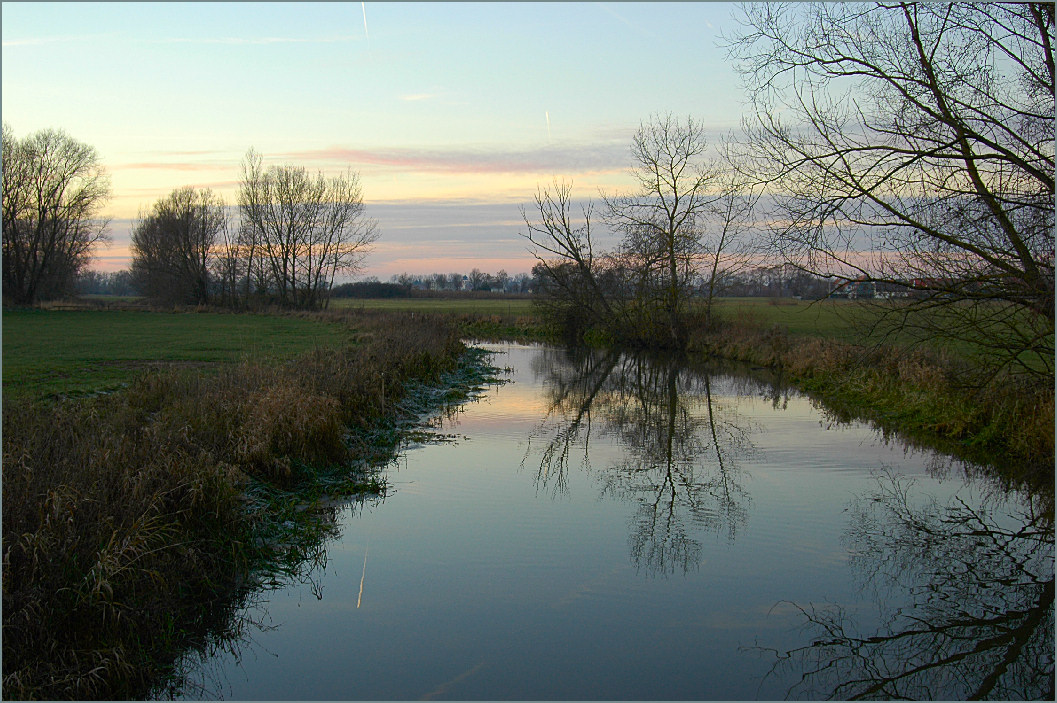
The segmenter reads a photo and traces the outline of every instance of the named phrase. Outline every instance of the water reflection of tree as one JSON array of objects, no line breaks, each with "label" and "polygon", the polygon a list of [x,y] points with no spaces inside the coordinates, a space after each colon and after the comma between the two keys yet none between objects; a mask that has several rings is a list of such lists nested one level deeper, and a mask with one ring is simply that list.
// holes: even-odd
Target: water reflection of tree
[{"label": "water reflection of tree", "polygon": [[537,484],[563,493],[573,453],[582,450],[581,467],[589,468],[588,454],[593,426],[597,435],[615,438],[624,448],[625,458],[599,474],[604,494],[636,503],[637,509],[629,542],[633,561],[651,574],[669,574],[697,567],[702,545],[691,535],[702,530],[725,534],[731,541],[747,519],[750,499],[743,485],[744,475],[737,462],[752,450],[746,423],[714,397],[710,375],[689,371],[675,359],[580,351],[560,357],[560,352],[543,353],[536,361],[537,372],[544,375],[549,410],[529,446],[530,455],[533,441],[546,437],[537,473]]},{"label": "water reflection of tree", "polygon": [[1054,699],[1054,536],[1052,522],[1030,506],[1003,505],[994,499],[977,508],[957,498],[942,506],[934,498],[913,506],[909,481],[884,477],[877,492],[857,500],[846,539],[864,588],[873,592],[885,627],[873,633],[861,633],[846,610],[838,606],[798,606],[812,635],[812,643],[786,652],[776,652],[776,670],[801,674],[788,697],[846,699]]}]

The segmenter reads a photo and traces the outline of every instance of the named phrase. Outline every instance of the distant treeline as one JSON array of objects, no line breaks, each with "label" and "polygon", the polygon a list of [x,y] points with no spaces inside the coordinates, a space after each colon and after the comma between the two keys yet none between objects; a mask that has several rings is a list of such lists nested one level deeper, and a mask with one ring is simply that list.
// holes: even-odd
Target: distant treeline
[{"label": "distant treeline", "polygon": [[331,291],[331,298],[406,298],[411,297],[411,286],[394,283],[385,283],[377,281],[365,281],[363,282],[344,283],[333,287]]},{"label": "distant treeline", "polygon": [[76,277],[75,289],[78,295],[101,295],[132,296],[141,295],[135,284],[131,272],[127,270],[123,270],[115,272],[101,272],[88,270]]},{"label": "distant treeline", "polygon": [[[482,274],[475,269],[470,275],[454,274],[437,274],[414,276],[407,274],[393,275],[387,283],[372,277],[362,281],[337,284],[329,291],[332,298],[401,298],[443,296],[470,296],[500,293],[507,295],[532,295],[539,285],[538,271],[510,276]],[[833,295],[839,297],[873,297],[841,281],[813,275],[787,265],[753,267],[737,273],[718,276],[718,297],[798,297],[806,299],[818,299]],[[115,272],[86,271],[76,278],[75,292],[80,295],[104,295],[127,296],[143,295],[130,271],[122,270]],[[701,295],[705,281],[696,280],[691,295]],[[880,287],[871,285],[871,292]]]}]

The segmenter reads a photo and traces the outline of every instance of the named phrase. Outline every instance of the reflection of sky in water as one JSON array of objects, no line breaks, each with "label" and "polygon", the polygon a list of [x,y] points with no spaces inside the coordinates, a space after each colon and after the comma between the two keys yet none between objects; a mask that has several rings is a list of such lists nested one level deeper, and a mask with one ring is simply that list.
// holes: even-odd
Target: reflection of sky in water
[{"label": "reflection of sky in water", "polygon": [[[541,451],[568,423],[569,413],[552,408],[531,363],[540,350],[512,345],[492,360],[497,367],[512,367],[511,382],[493,389],[438,431],[459,439],[409,450],[388,473],[392,489],[385,500],[342,514],[342,536],[328,546],[327,567],[313,574],[320,601],[305,584],[266,594],[266,604],[255,613],[278,627],[238,645],[240,659],[219,655],[193,673],[206,688],[186,695],[255,699],[565,698],[706,699],[783,698],[797,675],[764,677],[774,663],[750,647],[794,648],[803,645],[801,613],[787,603],[839,603],[867,625],[879,626],[877,606],[863,595],[842,537],[848,526],[850,500],[877,486],[871,475],[883,466],[909,476],[942,501],[956,490],[968,496],[960,480],[929,478],[930,457],[885,443],[863,425],[832,427],[806,399],[793,395],[775,408],[762,386],[717,376],[709,386],[714,417],[738,441],[720,445],[724,472],[708,454],[673,467],[673,486],[648,484],[664,467],[644,471],[635,461],[658,456],[653,446],[624,447],[606,418],[618,414],[626,436],[689,408],[683,423],[701,432],[709,408],[680,391],[679,406],[662,392],[642,417],[614,405],[628,378],[606,378],[609,407],[592,406],[589,432],[580,432],[572,443],[560,486],[540,480]],[[673,445],[711,448],[710,439],[678,437]],[[685,559],[686,569],[672,567],[671,559]]]}]

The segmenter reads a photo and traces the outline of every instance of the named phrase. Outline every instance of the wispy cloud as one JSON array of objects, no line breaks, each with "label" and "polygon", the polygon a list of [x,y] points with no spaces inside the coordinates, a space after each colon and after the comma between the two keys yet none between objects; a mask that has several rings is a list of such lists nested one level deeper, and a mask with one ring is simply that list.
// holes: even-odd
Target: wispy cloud
[{"label": "wispy cloud", "polygon": [[[160,45],[172,44],[245,46],[287,44],[322,44],[361,41],[362,37],[350,35],[338,35],[340,36],[300,37],[268,36],[264,37],[192,37],[132,38],[136,43]],[[2,46],[6,48],[29,46],[40,46],[60,43],[97,42],[119,38],[119,34],[107,33],[108,34],[70,35],[46,37],[32,37],[2,40]]]},{"label": "wispy cloud", "polygon": [[195,156],[226,156],[227,152],[212,149],[210,150],[157,150],[146,153],[168,156],[176,156],[180,157]]},{"label": "wispy cloud", "polygon": [[420,93],[416,94],[409,94],[400,96],[400,99],[404,101],[421,101],[434,99],[438,97],[438,94],[434,93]]},{"label": "wispy cloud", "polygon": [[626,143],[611,143],[555,145],[537,149],[511,150],[484,148],[467,148],[442,150],[403,148],[357,149],[341,147],[293,152],[277,155],[281,159],[327,162],[358,167],[369,166],[419,172],[485,174],[517,173],[607,172],[627,168]]},{"label": "wispy cloud", "polygon": [[653,33],[645,30],[640,26],[632,22],[622,15],[617,12],[607,3],[596,3],[596,6],[603,10],[613,17],[639,34],[656,40],[657,36]]},{"label": "wispy cloud", "polygon": [[209,164],[182,162],[171,162],[158,161],[154,162],[143,162],[118,164],[108,167],[112,170],[162,170],[188,172],[209,171],[213,171],[231,168],[231,164]]},{"label": "wispy cloud", "polygon": [[262,45],[285,44],[308,44],[335,43],[359,41],[361,37],[348,35],[346,36],[318,37],[281,37],[277,36],[269,37],[177,37],[143,40],[147,43],[158,44],[189,44],[212,45]]},{"label": "wispy cloud", "polygon": [[45,37],[29,37],[13,39],[4,39],[0,44],[5,48],[11,47],[38,46],[61,43],[92,42],[98,42],[104,40],[111,40],[119,36],[110,32],[104,34],[72,35],[65,35]]},{"label": "wispy cloud", "polygon": [[369,36],[365,6],[365,2],[361,2],[361,7],[362,11],[365,34],[368,44],[368,48],[370,47],[370,43]]}]

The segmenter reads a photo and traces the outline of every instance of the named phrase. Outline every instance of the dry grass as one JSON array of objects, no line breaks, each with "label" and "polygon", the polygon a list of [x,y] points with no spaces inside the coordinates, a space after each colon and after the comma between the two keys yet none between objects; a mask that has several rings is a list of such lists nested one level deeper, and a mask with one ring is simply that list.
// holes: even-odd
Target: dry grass
[{"label": "dry grass", "polygon": [[430,380],[454,364],[461,347],[452,329],[439,321],[421,322],[390,314],[347,314],[343,320],[361,330],[357,346],[317,349],[282,365],[250,363],[229,366],[208,377],[189,369],[153,370],[139,377],[121,394],[74,401],[5,403],[3,417],[3,698],[131,698],[144,696],[189,636],[201,627],[203,607],[236,589],[262,553],[252,545],[256,517],[247,511],[243,491],[252,481],[294,489],[322,467],[348,467],[362,448],[349,440],[349,429],[366,428],[384,419],[410,379]]},{"label": "dry grass", "polygon": [[863,346],[832,339],[791,335],[777,326],[765,328],[728,324],[710,333],[699,331],[690,343],[693,350],[781,370],[791,382],[823,399],[831,410],[844,417],[871,420],[883,428],[960,455],[975,462],[997,466],[1007,480],[1053,494],[1054,431],[1054,390],[1034,377],[1006,375],[980,381],[962,361],[935,350],[911,350],[887,346]]}]

